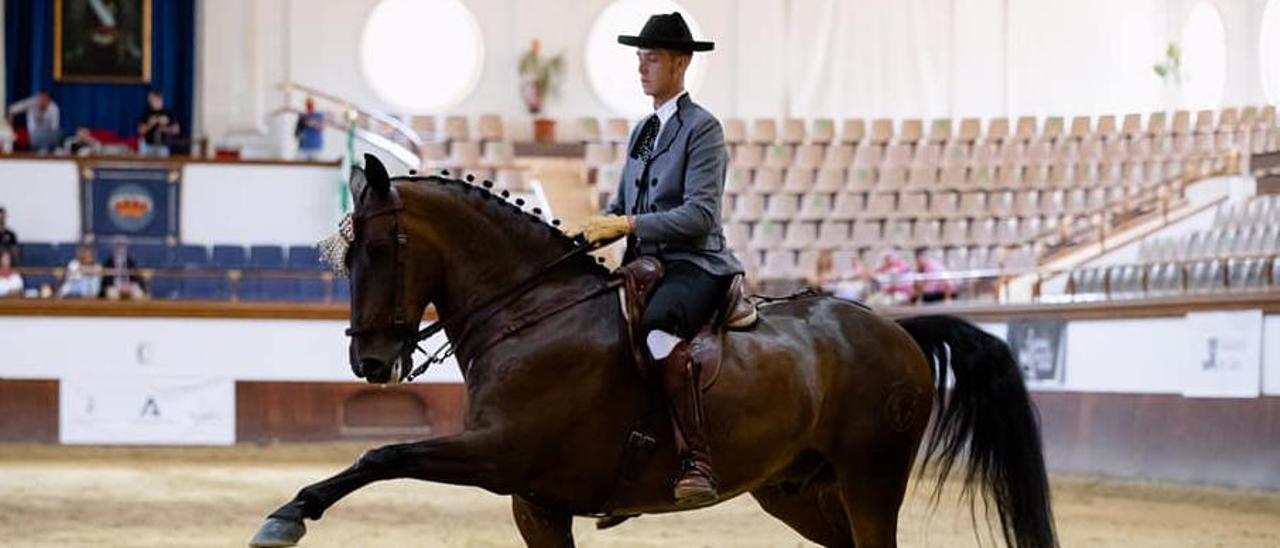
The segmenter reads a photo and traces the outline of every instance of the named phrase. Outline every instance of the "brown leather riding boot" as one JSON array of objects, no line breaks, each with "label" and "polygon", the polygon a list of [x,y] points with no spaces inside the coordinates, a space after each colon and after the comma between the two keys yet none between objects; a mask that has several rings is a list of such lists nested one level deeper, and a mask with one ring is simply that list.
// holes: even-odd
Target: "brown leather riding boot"
[{"label": "brown leather riding boot", "polygon": [[699,366],[690,358],[688,341],[681,341],[663,362],[663,384],[670,408],[677,449],[682,459],[682,471],[674,487],[674,498],[678,506],[694,506],[714,502],[718,497],[704,430],[699,381]]}]

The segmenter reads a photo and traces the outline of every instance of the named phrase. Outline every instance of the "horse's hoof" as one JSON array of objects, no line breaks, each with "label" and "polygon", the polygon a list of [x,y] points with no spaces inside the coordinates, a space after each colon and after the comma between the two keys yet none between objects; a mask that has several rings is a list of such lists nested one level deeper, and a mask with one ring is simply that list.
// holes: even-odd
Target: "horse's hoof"
[{"label": "horse's hoof", "polygon": [[305,525],[300,521],[293,521],[271,517],[266,520],[250,542],[250,548],[273,548],[295,546],[304,535],[306,531]]},{"label": "horse's hoof", "polygon": [[595,527],[598,530],[606,530],[617,526],[633,518],[638,517],[638,514],[634,515],[616,515],[602,516],[596,520]]}]

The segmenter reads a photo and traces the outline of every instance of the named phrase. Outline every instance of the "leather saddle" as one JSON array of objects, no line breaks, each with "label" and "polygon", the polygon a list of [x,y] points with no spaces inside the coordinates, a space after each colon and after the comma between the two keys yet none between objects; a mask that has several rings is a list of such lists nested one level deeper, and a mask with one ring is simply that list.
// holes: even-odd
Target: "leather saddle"
[{"label": "leather saddle", "polygon": [[[746,330],[752,328],[758,320],[758,313],[755,305],[745,297],[743,275],[737,274],[733,279],[717,310],[690,343],[690,357],[701,365],[700,384],[702,391],[708,390],[718,377],[722,361],[724,333],[729,330]],[[640,320],[651,296],[664,274],[663,266],[655,257],[642,256],[617,269],[614,273],[622,282],[619,288],[620,303],[630,345],[636,366],[645,379],[651,378],[648,351],[644,343],[644,334],[639,332]]]}]

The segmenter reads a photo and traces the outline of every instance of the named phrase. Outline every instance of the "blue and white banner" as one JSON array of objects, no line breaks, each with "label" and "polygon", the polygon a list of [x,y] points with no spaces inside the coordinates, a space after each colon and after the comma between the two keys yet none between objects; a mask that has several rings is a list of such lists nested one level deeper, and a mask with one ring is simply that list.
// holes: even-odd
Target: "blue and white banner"
[{"label": "blue and white banner", "polygon": [[60,442],[66,444],[153,444],[176,445],[229,445],[235,442],[235,381],[226,378],[104,377],[69,376],[60,380]]},{"label": "blue and white banner", "polygon": [[179,195],[182,169],[176,165],[146,163],[132,164],[100,164],[86,162],[80,165],[83,229],[84,234],[98,239],[124,236],[135,242],[170,243],[177,241],[179,234]]},{"label": "blue and white banner", "polygon": [[1183,364],[1183,395],[1190,397],[1222,397],[1251,398],[1260,396],[1263,332],[1263,313],[1259,310],[1199,312],[1186,314],[1188,338],[1187,362]]}]

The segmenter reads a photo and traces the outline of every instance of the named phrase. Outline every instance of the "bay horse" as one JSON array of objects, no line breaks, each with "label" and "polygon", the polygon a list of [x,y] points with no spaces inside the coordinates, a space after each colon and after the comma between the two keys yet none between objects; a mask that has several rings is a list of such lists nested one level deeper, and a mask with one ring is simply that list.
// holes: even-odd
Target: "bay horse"
[{"label": "bay horse", "polygon": [[[652,390],[633,364],[617,293],[602,290],[608,271],[558,229],[486,187],[443,177],[389,177],[381,162],[367,154],[364,169],[354,169],[349,184],[355,203],[350,246],[344,260],[351,286],[350,359],[354,373],[372,383],[396,382],[407,376],[419,323],[428,305],[434,305],[442,328],[455,347],[468,398],[461,434],[370,449],[344,471],[300,490],[292,500],[270,514],[250,544],[254,546],[294,546],[305,533],[304,519],[315,520],[341,498],[374,481],[406,478],[479,487],[511,498],[516,526],[527,547],[571,547],[573,516],[626,516],[677,511],[670,486],[680,466],[668,420],[653,421],[656,445],[625,485],[619,481],[629,436],[650,408]],[[762,306],[755,328],[726,334],[721,375],[705,395],[705,423],[723,501],[748,492],[762,508],[810,541],[832,547],[882,548],[896,546],[898,512],[930,418],[935,420],[922,457],[939,465],[938,489],[955,463],[965,465],[964,491],[996,509],[1005,544],[1021,548],[1057,546],[1036,416],[1016,363],[1005,343],[961,319],[934,315],[893,322],[860,305],[825,295],[808,295]],[[566,303],[531,321],[522,320],[556,302]]]}]

